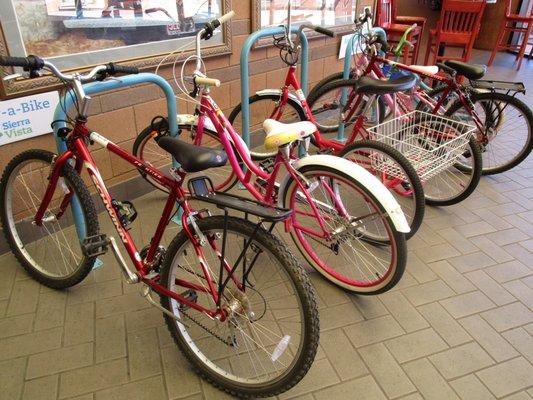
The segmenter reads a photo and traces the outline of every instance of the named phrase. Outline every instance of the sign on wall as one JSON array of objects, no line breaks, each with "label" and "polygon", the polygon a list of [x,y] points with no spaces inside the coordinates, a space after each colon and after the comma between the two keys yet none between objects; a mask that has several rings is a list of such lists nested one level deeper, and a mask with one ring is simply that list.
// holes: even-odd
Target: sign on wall
[{"label": "sign on wall", "polygon": [[51,126],[55,109],[59,101],[59,96],[57,92],[48,92],[46,93],[0,102],[0,146],[6,144],[30,138],[52,132]]}]

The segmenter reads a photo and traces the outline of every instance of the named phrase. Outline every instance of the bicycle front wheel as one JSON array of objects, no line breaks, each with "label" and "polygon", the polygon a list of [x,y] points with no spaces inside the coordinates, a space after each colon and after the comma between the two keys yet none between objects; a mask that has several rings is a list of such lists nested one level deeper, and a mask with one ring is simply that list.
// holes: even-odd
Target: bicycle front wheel
[{"label": "bicycle front wheel", "polygon": [[281,194],[285,207],[293,210],[291,235],[294,242],[306,260],[319,272],[332,282],[345,289],[361,294],[377,294],[391,289],[399,280],[404,272],[407,254],[405,235],[397,230],[382,205],[367,188],[351,177],[333,168],[313,165],[302,167],[298,171],[305,179],[306,193],[301,189],[295,180],[291,180]]},{"label": "bicycle front wheel", "polygon": [[[173,160],[170,154],[159,147],[155,139],[162,134],[159,134],[150,127],[147,127],[138,135],[134,143],[132,152],[137,157],[152,166],[160,170],[168,176],[170,176],[170,170]],[[228,165],[211,170],[209,175],[216,191],[228,191],[236,184],[237,177],[228,162]],[[198,145],[217,149],[223,149],[223,146],[218,137],[218,133],[204,128],[202,139]],[[196,145],[195,139],[197,134],[195,125],[178,125],[179,139]],[[154,187],[164,192],[169,193],[168,189],[158,183],[147,174],[139,170],[142,177]],[[189,179],[200,175],[205,175],[204,171],[199,173],[191,173],[187,175]]]},{"label": "bicycle front wheel", "polygon": [[[482,154],[483,174],[488,175],[504,172],[520,164],[531,152],[533,148],[533,114],[528,106],[515,97],[503,93],[477,92],[472,94],[471,99],[474,105],[474,111],[483,123],[483,132],[477,132],[477,142],[480,146]],[[474,125],[472,118],[461,101],[457,101],[446,111],[446,116]],[[463,166],[467,169],[468,165]]]},{"label": "bicycle front wheel", "polygon": [[[99,234],[98,217],[88,189],[81,178],[68,163],[63,166],[58,184],[55,189],[50,203],[44,214],[42,225],[38,226],[32,222],[41,204],[49,182],[48,177],[55,154],[42,150],[28,150],[14,157],[7,166],[0,182],[1,220],[5,237],[13,253],[29,275],[41,283],[52,288],[61,289],[73,286],[83,280],[91,270],[96,257],[85,257],[82,252],[80,239]],[[81,232],[77,232],[74,222],[73,202],[79,210],[77,214]],[[66,195],[73,196],[68,203],[63,204]]]},{"label": "bicycle front wheel", "polygon": [[[313,362],[317,349],[319,337],[319,323],[314,291],[309,279],[302,268],[279,240],[261,227],[254,234],[255,224],[241,219],[229,217],[227,221],[225,260],[231,268],[236,267],[234,275],[222,293],[222,306],[228,313],[226,320],[213,319],[206,314],[184,305],[166,296],[161,297],[161,304],[179,320],[165,315],[167,326],[177,345],[186,357],[204,378],[219,388],[239,397],[264,397],[277,395],[291,388],[303,378]],[[162,283],[168,288],[209,309],[215,308],[212,296],[206,293],[208,284],[201,269],[195,247],[183,231],[170,244],[161,271]],[[225,228],[224,217],[218,216],[197,220],[198,228],[207,239],[208,243],[200,248],[203,253],[202,266],[206,267],[218,288],[221,249]],[[195,283],[197,291],[178,285],[184,281]],[[236,281],[240,281],[244,287],[239,288]],[[245,247],[248,240],[252,243]]]},{"label": "bicycle front wheel", "polygon": [[[288,98],[287,103],[283,103],[279,95],[271,94],[257,94],[249,98],[249,113],[250,121],[249,125],[250,141],[249,145],[251,157],[255,160],[260,161],[275,156],[277,151],[268,151],[264,146],[264,142],[266,134],[263,128],[263,122],[267,119],[274,119],[284,123],[292,123],[307,120],[305,113],[300,104],[291,98]],[[237,131],[241,131],[242,127],[242,105],[238,104],[231,112],[228,120]]]}]

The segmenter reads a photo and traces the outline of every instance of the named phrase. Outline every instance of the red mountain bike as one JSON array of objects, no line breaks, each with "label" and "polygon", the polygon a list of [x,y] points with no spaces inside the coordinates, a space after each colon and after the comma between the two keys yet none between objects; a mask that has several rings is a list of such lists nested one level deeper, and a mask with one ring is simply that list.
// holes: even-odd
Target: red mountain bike
[{"label": "red mountain bike", "polygon": [[[96,67],[87,74],[64,74],[49,62],[32,56],[26,58],[0,58],[0,65],[23,67],[34,73],[42,69],[48,70],[65,83],[77,99],[77,112],[71,129],[59,129],[60,138],[66,142],[67,151],[60,156],[44,150],[28,150],[14,157],[7,166],[0,181],[1,220],[4,233],[13,253],[28,273],[42,284],[58,289],[70,287],[82,281],[91,270],[97,257],[111,248],[128,283],[139,283],[142,296],[163,312],[169,330],[179,348],[205,379],[231,394],[242,397],[275,396],[291,388],[307,373],[316,354],[319,337],[318,313],[313,289],[303,269],[282,243],[262,226],[289,219],[291,211],[262,205],[249,200],[214,192],[206,176],[189,180],[187,196],[183,187],[188,172],[198,172],[225,165],[228,157],[224,152],[192,145],[171,137],[161,138],[161,146],[170,150],[182,167],[172,169],[169,176],[132,155],[104,137],[88,128],[86,112],[90,99],[85,93],[82,84],[117,73],[137,73],[136,69],[111,64]],[[96,143],[142,171],[167,190],[169,194],[150,244],[140,252],[127,229],[137,214],[132,204],[115,200],[111,197],[88,147],[92,143]],[[80,175],[84,169],[90,176],[135,270],[130,269],[122,256],[115,239],[99,232],[98,216],[92,196]],[[181,219],[183,228],[165,251],[160,245],[165,230],[176,209],[177,203],[183,211]],[[224,216],[211,216],[207,210],[193,210],[189,204],[189,198],[210,203],[224,211]],[[258,218],[257,223],[229,216],[228,210],[245,212]],[[154,291],[161,297],[160,305],[151,298]],[[210,22],[215,27],[226,17]]]}]

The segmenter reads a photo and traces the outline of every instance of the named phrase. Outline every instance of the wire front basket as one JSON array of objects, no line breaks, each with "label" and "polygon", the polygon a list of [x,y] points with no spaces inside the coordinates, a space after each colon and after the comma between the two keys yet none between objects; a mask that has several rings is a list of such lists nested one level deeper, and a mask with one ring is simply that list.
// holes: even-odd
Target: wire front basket
[{"label": "wire front basket", "polygon": [[[426,181],[454,165],[460,157],[464,154],[470,138],[476,127],[452,119],[419,111],[414,111],[367,129],[369,138],[386,144],[393,147],[405,156],[412,164],[422,182]],[[398,165],[386,157],[376,153],[370,155],[372,167],[377,170],[397,178],[404,179],[403,174]]]}]

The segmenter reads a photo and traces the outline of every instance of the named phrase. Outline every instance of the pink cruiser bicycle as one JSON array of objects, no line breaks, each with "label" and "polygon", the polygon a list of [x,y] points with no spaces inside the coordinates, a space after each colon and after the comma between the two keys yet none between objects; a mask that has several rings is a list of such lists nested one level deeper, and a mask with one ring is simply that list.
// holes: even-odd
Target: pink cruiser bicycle
[{"label": "pink cruiser bicycle", "polygon": [[[195,115],[178,115],[180,138],[196,144],[211,143],[225,150],[229,159],[230,169],[216,169],[214,185],[217,190],[226,190],[237,181],[257,200],[268,205],[276,205],[289,208],[294,212],[285,223],[285,228],[304,257],[314,268],[332,282],[348,290],[362,294],[376,294],[391,289],[402,276],[406,261],[405,233],[409,232],[409,226],[399,204],[378,179],[364,169],[347,160],[329,155],[297,156],[299,143],[307,150],[312,135],[316,130],[315,125],[307,121],[291,124],[285,124],[271,119],[264,121],[265,144],[275,155],[268,167],[255,164],[248,148],[238,133],[210,96],[210,88],[221,85],[218,80],[207,78],[201,70],[201,36],[196,37],[196,70],[191,77],[181,77],[193,84],[192,96],[197,102]],[[164,148],[168,135],[164,119],[148,128],[138,138],[134,153],[140,158],[154,165],[167,166],[171,163],[168,154],[160,151],[160,146],[168,152],[172,147]],[[324,28],[311,27],[323,34]]]}]

